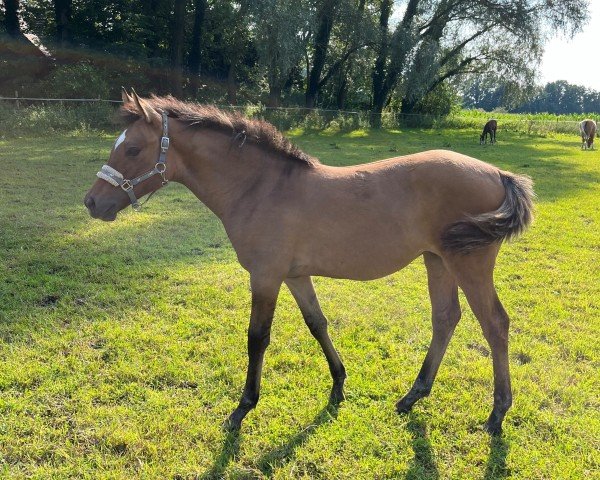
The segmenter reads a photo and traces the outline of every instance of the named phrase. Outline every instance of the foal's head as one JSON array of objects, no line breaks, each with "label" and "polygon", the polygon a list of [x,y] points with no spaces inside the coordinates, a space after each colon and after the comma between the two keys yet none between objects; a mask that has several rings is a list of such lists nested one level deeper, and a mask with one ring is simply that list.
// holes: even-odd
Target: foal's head
[{"label": "foal's head", "polygon": [[161,174],[157,172],[148,178],[131,187],[131,191],[134,195],[133,199],[127,191],[130,186],[126,182],[155,169],[161,152],[161,138],[163,133],[162,116],[146,102],[138,97],[135,91],[131,96],[124,90],[122,94],[124,104],[133,104],[140,117],[130,124],[126,130],[118,137],[111,151],[108,162],[98,174],[99,177],[85,196],[84,203],[92,217],[107,221],[111,221],[115,219],[119,211],[134,203],[134,198],[138,199],[160,188],[163,183],[168,172]]}]

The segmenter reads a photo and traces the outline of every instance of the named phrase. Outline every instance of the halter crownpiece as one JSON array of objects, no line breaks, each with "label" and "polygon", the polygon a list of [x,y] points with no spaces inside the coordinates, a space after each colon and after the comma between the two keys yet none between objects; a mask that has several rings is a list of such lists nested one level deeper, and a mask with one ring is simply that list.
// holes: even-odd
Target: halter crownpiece
[{"label": "halter crownpiece", "polygon": [[[158,160],[153,169],[131,180],[125,178],[119,171],[108,165],[103,165],[97,174],[97,177],[106,181],[116,187],[121,187],[128,195],[133,209],[137,211],[141,209],[142,204],[140,204],[133,190],[135,186],[157,174],[161,175],[162,181],[162,186],[166,185],[168,181],[165,176],[166,166],[166,155],[170,145],[170,140],[168,134],[168,118],[167,113],[162,111],[162,127],[163,131],[160,141],[160,151]],[[145,204],[156,190],[147,197]]]}]

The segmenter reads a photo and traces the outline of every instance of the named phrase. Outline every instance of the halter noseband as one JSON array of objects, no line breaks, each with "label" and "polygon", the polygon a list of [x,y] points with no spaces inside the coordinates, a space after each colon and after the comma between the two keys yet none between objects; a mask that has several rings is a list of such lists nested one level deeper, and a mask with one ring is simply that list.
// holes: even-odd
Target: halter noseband
[{"label": "halter noseband", "polygon": [[[160,141],[160,152],[158,160],[153,169],[131,180],[125,179],[123,175],[115,169],[105,164],[97,174],[97,177],[102,179],[115,186],[121,187],[128,195],[133,209],[139,211],[142,205],[137,199],[133,190],[135,186],[157,174],[161,176],[162,180],[162,186],[166,185],[168,181],[165,176],[166,166],[166,157],[167,151],[170,145],[170,140],[168,134],[168,118],[167,113],[162,111],[162,127],[163,131]],[[154,193],[152,191],[144,203],[146,203]]]}]

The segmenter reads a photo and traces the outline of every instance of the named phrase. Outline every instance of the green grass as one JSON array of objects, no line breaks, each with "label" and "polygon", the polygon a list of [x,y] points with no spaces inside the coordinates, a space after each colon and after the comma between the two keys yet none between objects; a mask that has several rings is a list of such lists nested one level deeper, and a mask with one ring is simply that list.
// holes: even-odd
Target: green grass
[{"label": "green grass", "polygon": [[0,141],[2,184],[0,188],[0,479],[122,479],[277,478],[414,479],[477,478],[562,479],[599,478],[600,459],[600,152],[581,152],[577,136],[531,137],[499,132],[499,143],[493,147],[478,146],[478,131],[407,131],[307,134],[291,132],[296,143],[331,165],[358,163],[433,148],[454,149],[535,178],[538,201],[536,223],[523,238],[502,248],[495,275],[499,293],[512,319],[510,353],[515,403],[506,418],[504,436],[493,440],[480,429],[492,405],[491,357],[477,323],[461,296],[465,313],[450,345],[432,393],[407,416],[396,416],[393,404],[413,384],[431,337],[425,270],[420,260],[390,277],[366,283],[316,278],[316,287],[331,326],[331,334],[348,370],[347,399],[336,412],[325,409],[330,386],[328,367],[286,289],[282,289],[265,364],[262,395],[258,408],[249,414],[239,436],[224,434],[220,425],[237,403],[246,370],[246,332],[249,304],[249,275],[239,266],[219,221],[180,185],[169,186],[154,197],[141,214],[125,211],[114,224],[89,219],[81,201],[99,166],[106,160],[114,137],[88,134],[74,137],[20,138]]}]

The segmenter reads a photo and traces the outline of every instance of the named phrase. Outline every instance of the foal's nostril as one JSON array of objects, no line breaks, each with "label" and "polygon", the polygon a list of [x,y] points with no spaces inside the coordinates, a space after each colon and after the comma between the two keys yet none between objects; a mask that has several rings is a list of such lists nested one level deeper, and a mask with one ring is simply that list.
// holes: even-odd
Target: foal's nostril
[{"label": "foal's nostril", "polygon": [[92,209],[94,207],[95,203],[95,202],[92,196],[86,196],[86,197],[84,200],[84,204],[88,209]]}]

